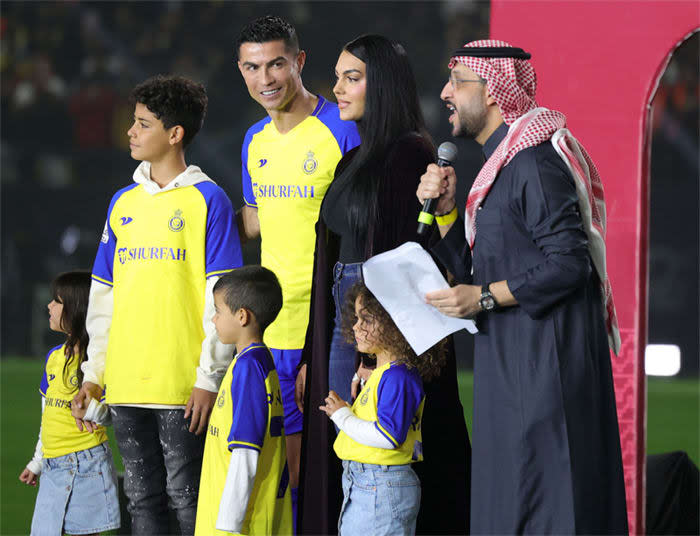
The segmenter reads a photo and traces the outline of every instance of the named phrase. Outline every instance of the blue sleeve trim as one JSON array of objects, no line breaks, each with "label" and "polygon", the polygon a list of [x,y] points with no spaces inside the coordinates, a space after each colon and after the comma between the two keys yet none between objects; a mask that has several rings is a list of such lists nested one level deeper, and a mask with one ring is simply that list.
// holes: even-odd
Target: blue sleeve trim
[{"label": "blue sleeve trim", "polygon": [[246,205],[257,208],[252,183],[252,179],[248,171],[248,152],[249,146],[255,134],[259,133],[272,119],[268,116],[251,126],[246,133],[243,143],[241,153],[242,179],[242,186],[243,198]]},{"label": "blue sleeve trim", "polygon": [[[339,111],[337,104],[326,101],[320,110],[319,108],[317,117],[331,132],[337,142],[343,156],[349,151],[360,144],[361,140],[355,122],[340,119]],[[319,97],[319,102],[322,98],[323,97]]]},{"label": "blue sleeve trim", "polygon": [[92,280],[107,286],[112,287],[113,287],[113,282],[105,280],[93,274],[91,275]]},{"label": "blue sleeve trim", "polygon": [[242,443],[234,441],[230,441],[232,442],[229,442],[228,447],[229,451],[231,451],[236,448],[242,448],[252,450],[257,452],[261,452],[262,447],[255,446],[247,443]]},{"label": "blue sleeve trim", "polygon": [[375,422],[375,428],[392,444],[395,448],[399,446],[399,443],[390,435],[384,431],[378,423],[379,422]]},{"label": "blue sleeve trim", "polygon": [[242,253],[235,216],[230,200],[224,191],[213,182],[206,181],[194,185],[204,198],[207,208],[206,238],[205,247],[205,277],[212,275],[219,275],[243,265]]}]

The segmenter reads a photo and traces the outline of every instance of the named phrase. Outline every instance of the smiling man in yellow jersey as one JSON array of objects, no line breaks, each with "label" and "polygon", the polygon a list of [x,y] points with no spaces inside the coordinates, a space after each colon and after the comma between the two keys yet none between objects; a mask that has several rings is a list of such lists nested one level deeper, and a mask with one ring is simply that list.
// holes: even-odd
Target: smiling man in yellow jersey
[{"label": "smiling man in yellow jersey", "polygon": [[322,199],[333,178],[336,164],[345,153],[360,143],[355,123],[340,120],[337,105],[305,89],[300,78],[307,54],[300,49],[295,29],[280,17],[266,16],[253,21],[243,29],[238,41],[238,65],[251,97],[267,111],[268,116],[251,127],[246,134],[242,149],[242,182],[245,205],[238,214],[241,239],[261,237],[261,263],[278,275],[283,291],[284,305],[277,319],[265,333],[265,342],[273,353],[282,391],[291,485],[295,501],[298,480],[302,417],[294,401],[294,384],[307,329],[315,239],[315,228]]}]

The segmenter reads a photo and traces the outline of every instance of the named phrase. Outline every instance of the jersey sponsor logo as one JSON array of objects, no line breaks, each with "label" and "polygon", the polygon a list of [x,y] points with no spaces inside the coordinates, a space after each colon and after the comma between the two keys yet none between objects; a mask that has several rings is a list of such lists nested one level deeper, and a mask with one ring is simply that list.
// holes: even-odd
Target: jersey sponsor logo
[{"label": "jersey sponsor logo", "polygon": [[290,184],[288,185],[269,185],[254,183],[252,184],[254,197],[257,199],[262,198],[314,198],[315,196],[314,185],[305,185],[303,186]]},{"label": "jersey sponsor logo", "polygon": [[268,160],[263,158],[258,161],[258,168],[260,168],[264,166],[267,162]]},{"label": "jersey sponsor logo", "polygon": [[119,261],[122,265],[132,261],[159,260],[166,261],[170,260],[177,261],[185,261],[186,257],[186,249],[182,248],[156,247],[140,247],[128,248],[124,247],[117,250],[118,257]]},{"label": "jersey sponsor logo", "polygon": [[48,380],[49,382],[53,380],[54,378],[55,380],[55,374],[49,374]]},{"label": "jersey sponsor logo", "polygon": [[169,229],[174,232],[179,232],[183,229],[185,225],[185,221],[182,215],[182,211],[178,208],[170,219],[168,223]]},{"label": "jersey sponsor logo", "polygon": [[133,218],[129,217],[121,217],[120,220],[121,220],[121,224],[122,226],[127,225],[127,224],[132,222],[133,220]]},{"label": "jersey sponsor logo", "polygon": [[305,174],[311,174],[317,169],[318,165],[318,161],[314,157],[313,151],[309,151],[306,156],[306,159],[304,160],[302,168]]},{"label": "jersey sponsor logo", "polygon": [[109,240],[108,225],[108,221],[106,221],[104,227],[101,237],[101,242],[106,244]]}]

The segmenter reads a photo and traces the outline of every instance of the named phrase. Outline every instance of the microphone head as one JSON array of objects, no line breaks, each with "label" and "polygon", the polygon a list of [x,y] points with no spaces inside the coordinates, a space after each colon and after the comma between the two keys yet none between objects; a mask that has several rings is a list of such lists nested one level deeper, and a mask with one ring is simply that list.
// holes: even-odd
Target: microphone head
[{"label": "microphone head", "polygon": [[455,144],[451,142],[447,141],[441,144],[438,148],[437,155],[439,159],[444,160],[449,162],[453,162],[457,156],[458,150]]}]

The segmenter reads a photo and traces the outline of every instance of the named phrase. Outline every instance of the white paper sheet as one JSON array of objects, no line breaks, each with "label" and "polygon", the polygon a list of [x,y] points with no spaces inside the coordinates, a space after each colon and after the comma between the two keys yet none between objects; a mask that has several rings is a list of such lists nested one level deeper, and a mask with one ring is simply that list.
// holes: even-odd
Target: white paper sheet
[{"label": "white paper sheet", "polygon": [[364,263],[362,268],[365,283],[368,288],[377,298],[390,315],[416,354],[421,354],[445,337],[461,329],[466,329],[473,334],[478,331],[475,324],[472,320],[456,318],[445,315],[432,306],[426,303],[424,297],[426,293],[450,287],[430,255],[416,242],[407,242],[399,247],[373,257]]}]

